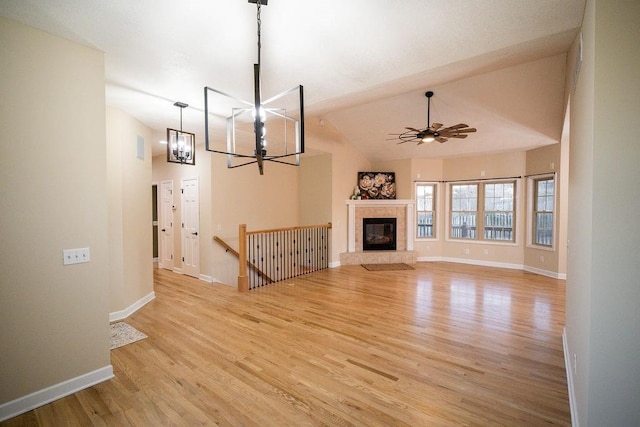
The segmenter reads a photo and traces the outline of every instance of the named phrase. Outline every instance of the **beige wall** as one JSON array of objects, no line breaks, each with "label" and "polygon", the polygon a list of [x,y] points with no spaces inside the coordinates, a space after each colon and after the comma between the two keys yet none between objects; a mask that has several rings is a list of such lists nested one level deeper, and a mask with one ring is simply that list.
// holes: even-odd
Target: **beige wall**
[{"label": "beige wall", "polygon": [[638,194],[640,152],[636,134],[630,130],[640,111],[640,82],[638,75],[640,56],[637,44],[640,39],[640,3],[631,1],[601,0],[587,0],[583,29],[583,60],[575,92],[571,98],[571,129],[569,191],[569,213],[566,327],[566,349],[570,362],[570,387],[574,401],[574,424],[582,426],[637,425],[640,415],[638,400],[640,393],[640,332],[639,287],[640,267],[640,228],[636,227],[640,205]]},{"label": "beige wall", "polygon": [[332,165],[332,154],[324,154],[322,155],[308,156],[301,159],[301,165],[299,169],[299,205],[300,225],[316,225],[329,223],[332,219],[331,201],[332,197],[331,191],[332,187],[331,182],[333,170]]},{"label": "beige wall", "polygon": [[[109,216],[109,248],[110,270],[109,274],[110,290],[110,313],[125,310],[153,292],[152,252],[151,167],[151,130],[127,114],[115,108],[107,108],[106,116],[107,130],[106,134],[107,148],[107,173]],[[144,144],[143,160],[137,157],[137,146],[139,136]]]},{"label": "beige wall", "polygon": [[411,199],[414,197],[413,192],[413,185],[411,177],[412,167],[412,159],[406,159],[404,160],[377,162],[373,163],[370,171],[389,172],[395,172],[396,186],[396,199]]},{"label": "beige wall", "polygon": [[[0,18],[0,94],[0,120],[2,152],[0,159],[1,212],[0,281],[0,405],[18,398],[110,366],[109,343],[109,268],[105,137],[104,62],[103,53]],[[90,247],[91,262],[63,267],[62,249]]]}]

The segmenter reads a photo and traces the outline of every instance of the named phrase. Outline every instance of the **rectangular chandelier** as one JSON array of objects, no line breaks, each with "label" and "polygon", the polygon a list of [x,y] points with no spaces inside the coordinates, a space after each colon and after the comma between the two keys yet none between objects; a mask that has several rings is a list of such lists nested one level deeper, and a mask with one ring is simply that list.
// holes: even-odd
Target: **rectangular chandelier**
[{"label": "rectangular chandelier", "polygon": [[[204,90],[205,124],[205,150],[226,155],[228,169],[257,163],[260,175],[264,174],[264,162],[268,161],[295,166],[300,165],[300,155],[304,153],[304,124],[303,87],[300,85],[265,100],[262,99],[261,80],[261,61],[260,57],[261,43],[261,6],[267,4],[267,0],[247,0],[257,5],[258,62],[254,66],[254,101],[247,101],[227,94],[221,91],[205,86]],[[226,128],[226,150],[222,143],[218,144],[216,141],[225,139],[218,129]]]}]

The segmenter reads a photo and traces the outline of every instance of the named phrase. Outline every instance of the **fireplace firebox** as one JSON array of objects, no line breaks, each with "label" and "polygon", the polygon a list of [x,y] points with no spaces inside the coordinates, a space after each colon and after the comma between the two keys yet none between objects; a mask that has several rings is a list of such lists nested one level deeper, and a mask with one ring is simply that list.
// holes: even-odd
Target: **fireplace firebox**
[{"label": "fireplace firebox", "polygon": [[396,250],[396,218],[363,218],[363,251],[382,250]]}]

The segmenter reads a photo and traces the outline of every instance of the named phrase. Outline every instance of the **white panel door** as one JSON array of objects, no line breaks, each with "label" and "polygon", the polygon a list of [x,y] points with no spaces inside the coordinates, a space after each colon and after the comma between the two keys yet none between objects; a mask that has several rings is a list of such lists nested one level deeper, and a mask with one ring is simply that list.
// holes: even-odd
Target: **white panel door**
[{"label": "white panel door", "polygon": [[200,272],[199,267],[199,187],[197,178],[186,178],[182,180],[182,216],[183,214],[182,232],[183,273],[190,276],[199,277]]},{"label": "white panel door", "polygon": [[159,267],[162,268],[173,270],[174,266],[174,235],[173,230],[174,214],[173,181],[161,181],[160,209],[160,244]]}]

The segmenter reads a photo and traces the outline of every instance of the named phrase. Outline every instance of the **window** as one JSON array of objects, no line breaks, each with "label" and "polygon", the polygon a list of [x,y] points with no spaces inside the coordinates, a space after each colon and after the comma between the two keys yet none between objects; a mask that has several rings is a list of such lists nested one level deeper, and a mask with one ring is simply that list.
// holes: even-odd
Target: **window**
[{"label": "window", "polygon": [[484,197],[485,202],[484,213],[484,240],[500,240],[513,241],[514,196],[514,182],[506,182],[504,183],[488,183],[484,185],[485,194]]},{"label": "window", "polygon": [[435,231],[434,227],[435,221],[436,184],[430,183],[416,183],[416,192],[417,234],[417,238],[435,238]]},{"label": "window", "polygon": [[537,245],[548,246],[552,246],[553,240],[554,208],[555,185],[554,178],[547,178],[536,179],[532,181],[534,182],[533,188],[534,192],[533,203],[533,243]]},{"label": "window", "polygon": [[451,237],[463,239],[477,239],[476,223],[478,202],[478,184],[465,184],[463,185],[455,184],[451,186],[452,192],[451,229]]},{"label": "window", "polygon": [[451,200],[450,239],[466,239],[490,241],[500,241],[515,242],[515,181],[492,181],[480,183],[451,184]]}]

